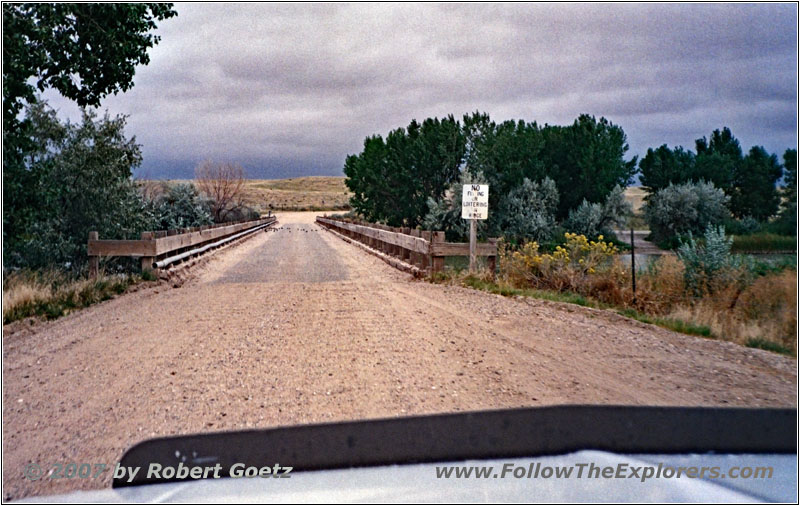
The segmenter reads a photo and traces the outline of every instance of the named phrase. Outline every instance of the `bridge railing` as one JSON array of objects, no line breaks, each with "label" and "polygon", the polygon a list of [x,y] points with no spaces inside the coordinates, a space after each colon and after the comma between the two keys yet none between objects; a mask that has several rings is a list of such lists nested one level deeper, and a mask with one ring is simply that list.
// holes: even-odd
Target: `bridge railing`
[{"label": "bridge railing", "polygon": [[209,247],[233,238],[265,227],[276,222],[275,215],[255,220],[225,223],[191,228],[142,232],[140,240],[100,240],[96,231],[89,232],[88,250],[90,275],[97,275],[100,257],[124,256],[141,258],[142,271],[157,271],[160,264],[165,265],[202,252]]},{"label": "bridge railing", "polygon": [[[365,245],[372,249],[411,265],[415,274],[440,272],[444,270],[446,256],[469,256],[469,243],[445,242],[445,233],[441,231],[427,231],[405,227],[392,227],[379,224],[340,218],[317,217],[317,222],[345,237]],[[487,266],[491,272],[495,272],[497,252],[497,239],[492,238],[486,243],[477,243],[477,255],[488,258]]]}]

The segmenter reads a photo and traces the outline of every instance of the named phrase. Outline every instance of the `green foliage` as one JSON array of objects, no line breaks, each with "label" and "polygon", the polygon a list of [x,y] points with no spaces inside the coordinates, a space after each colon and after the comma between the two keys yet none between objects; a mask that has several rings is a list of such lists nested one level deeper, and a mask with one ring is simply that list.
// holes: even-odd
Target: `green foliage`
[{"label": "green foliage", "polygon": [[605,307],[605,305],[595,300],[577,293],[562,291],[543,290],[528,288],[517,288],[504,284],[499,284],[482,279],[479,277],[470,275],[465,278],[462,283],[464,286],[504,296],[517,296],[530,297],[555,302],[559,302],[578,305],[585,307],[598,308]]},{"label": "green foliage", "polygon": [[524,178],[521,185],[515,188],[502,200],[499,208],[496,212],[500,228],[506,237],[518,241],[526,240],[543,241],[550,240],[556,227],[555,214],[559,200],[559,194],[553,179],[547,178],[540,182],[532,182],[528,178]]},{"label": "green foliage", "polygon": [[[487,235],[521,236],[528,233],[543,237],[545,227],[556,224],[550,217],[551,200],[539,208],[531,199],[531,192],[553,194],[553,189],[559,196],[555,203],[555,220],[563,219],[583,201],[602,203],[616,186],[627,186],[635,172],[636,160],[624,161],[624,155],[628,148],[623,130],[605,119],[582,114],[572,125],[539,127],[536,122],[508,121],[496,124],[487,114],[476,112],[463,117],[463,126],[451,117],[443,120],[427,119],[421,126],[414,121],[408,128],[391,131],[385,141],[379,136],[367,137],[361,154],[347,156],[344,168],[347,185],[354,195],[350,203],[368,221],[382,221],[392,225],[416,226],[425,220],[426,226],[441,227],[450,234],[459,237],[461,228],[455,213],[460,197],[451,185],[461,179],[475,183],[477,177],[490,186],[489,199],[490,217],[483,225]],[[548,177],[555,187],[544,189],[532,185],[542,185]],[[453,194],[445,194],[449,186]],[[517,212],[528,213],[517,217]]]},{"label": "green foliage", "polygon": [[156,230],[165,230],[194,227],[213,224],[213,219],[210,210],[209,202],[205,198],[201,197],[193,184],[189,183],[180,183],[169,187],[166,192],[158,195],[152,202],[154,220],[152,228]]},{"label": "green foliage", "polygon": [[60,123],[52,110],[39,101],[25,112],[29,120],[32,145],[36,147],[27,157],[27,169],[30,179],[36,183],[29,190],[35,206],[28,210],[28,215],[34,219],[4,243],[4,266],[37,268],[57,264],[73,269],[80,269],[86,263],[86,243],[89,231],[97,230],[102,238],[131,238],[151,224],[150,218],[131,178],[131,169],[141,162],[140,146],[124,136],[125,117],[97,119],[94,113],[84,111],[81,124]]},{"label": "green foliage", "polygon": [[[760,256],[754,257],[753,261],[749,264],[750,273],[757,277],[761,277],[773,274],[778,274],[786,270],[797,270],[797,257],[793,255],[778,255],[772,258]],[[735,250],[736,242],[734,236],[734,244],[732,250]]]},{"label": "green foliage", "polygon": [[[487,184],[482,173],[473,174],[463,171],[458,182],[452,184],[442,199],[436,200],[429,198],[428,202],[429,210],[422,222],[424,229],[445,231],[447,240],[454,241],[461,241],[467,239],[469,235],[469,222],[461,217],[463,185],[468,184]],[[476,229],[478,237],[485,237],[486,233],[488,220],[477,220]],[[493,212],[488,215],[493,219]]]},{"label": "green foliage", "polygon": [[603,204],[592,204],[584,200],[580,206],[570,212],[569,217],[563,225],[568,231],[594,238],[603,235],[614,238],[613,226],[623,226],[632,214],[632,205],[624,198],[624,188],[617,186],[610,193]]},{"label": "green foliage", "polygon": [[546,175],[541,157],[543,141],[539,127],[535,122],[529,123],[522,121],[506,121],[500,124],[491,121],[487,114],[475,112],[470,115],[464,115],[463,122],[467,145],[466,170],[473,178],[479,174],[483,181],[490,186],[489,197],[489,217],[487,225],[491,235],[502,235],[502,223],[505,219],[505,213],[500,209],[505,206],[504,201],[512,191],[520,187],[525,179],[534,182],[542,181]]},{"label": "green foliage", "polygon": [[796,250],[797,240],[797,236],[789,236],[766,233],[756,233],[758,234],[740,235],[733,236],[733,240],[732,251],[743,252],[751,252],[790,251]]},{"label": "green foliage", "polygon": [[390,132],[385,141],[379,135],[366,138],[361,154],[347,156],[344,168],[347,186],[353,193],[351,200],[352,207],[369,221],[381,221],[393,226],[417,227],[429,212],[428,199],[440,200],[449,186],[460,177],[460,169],[465,153],[465,139],[458,121],[450,116],[444,119],[427,119],[421,124],[413,120],[406,129],[400,128]]},{"label": "green foliage", "polygon": [[793,198],[796,203],[797,197],[797,151],[794,149],[787,149],[783,155],[785,175],[784,186],[787,198]]},{"label": "green foliage", "polygon": [[790,356],[794,356],[797,351],[792,349],[771,341],[761,338],[751,338],[746,341],[745,346],[764,350]]},{"label": "green foliage", "polygon": [[730,218],[724,221],[725,228],[728,234],[733,235],[749,235],[761,232],[764,228],[765,224],[756,219],[751,216],[746,216],[741,219],[736,219]]},{"label": "green foliage", "polygon": [[226,214],[222,222],[252,221],[260,218],[261,214],[258,210],[246,205],[243,205],[232,210]]},{"label": "green foliage", "polygon": [[542,130],[544,141],[542,161],[546,175],[555,181],[561,197],[556,218],[563,219],[568,217],[569,211],[577,207],[585,200],[591,203],[603,202],[611,191],[617,186],[627,187],[636,171],[637,157],[627,161],[623,158],[628,150],[625,132],[622,128],[603,118],[596,121],[595,117],[583,114],[570,126],[545,126]]},{"label": "green foliage", "polygon": [[684,278],[687,289],[691,292],[698,295],[712,293],[718,284],[727,284],[739,275],[743,269],[748,275],[752,270],[748,266],[749,257],[731,256],[731,249],[734,238],[726,236],[724,227],[718,227],[710,226],[706,231],[702,242],[694,239],[690,234],[688,242],[681,244],[676,253],[684,265]]},{"label": "green foliage", "polygon": [[713,338],[712,332],[710,327],[689,322],[674,318],[668,318],[652,316],[640,313],[635,310],[630,308],[617,311],[619,314],[646,323],[655,325],[685,334]]},{"label": "green foliage", "polygon": [[[87,166],[97,166],[99,157],[116,154],[102,146],[91,148],[92,136],[105,137],[121,119],[101,121],[106,131],[93,134],[90,129],[59,125],[54,112],[38,107],[36,92],[52,88],[83,106],[98,106],[104,96],[131,88],[136,65],[150,62],[146,51],[160,40],[149,32],[157,27],[155,22],[175,16],[171,4],[133,4],[3,3],[3,219],[4,265],[35,265],[72,258],[77,254],[74,238],[83,224],[73,225],[66,222],[59,204],[67,205],[66,213],[82,215],[88,206],[86,200],[101,197],[121,197],[114,206],[135,208],[141,204],[132,195],[130,184],[113,176],[110,188],[97,189],[92,186],[108,181],[109,172],[124,169],[129,176],[130,167],[140,163],[138,149],[124,148],[129,152],[117,154],[118,158],[105,160],[105,167],[99,175],[82,170],[74,174],[69,166],[57,166],[63,161],[82,167],[81,157],[88,155]],[[123,228],[135,227],[123,215],[109,217]],[[64,177],[68,189],[58,189],[58,177]],[[82,197],[74,192],[82,185],[88,190]],[[52,253],[41,247],[49,242]],[[21,114],[26,108],[34,114]],[[120,140],[109,139],[112,145]]]},{"label": "green foliage", "polygon": [[650,147],[646,154],[639,162],[639,168],[641,172],[640,182],[651,194],[672,184],[679,184],[692,181],[697,177],[694,172],[695,162],[695,156],[693,152],[685,150],[680,146],[672,150],[665,144],[654,150]]},{"label": "green foliage", "polygon": [[755,146],[742,161],[735,172],[733,178],[733,187],[731,193],[730,209],[734,215],[739,217],[750,216],[763,221],[777,213],[780,201],[776,184],[782,174],[782,168],[776,155],[767,153],[763,147]]},{"label": "green foliage", "polygon": [[784,183],[781,193],[782,202],[778,219],[768,226],[768,231],[778,234],[785,235],[796,235],[797,225],[797,151],[793,149],[787,149],[783,156],[783,163],[785,172]]},{"label": "green foliage", "polygon": [[764,232],[787,236],[795,236],[797,233],[797,202],[785,202],[782,210],[777,219],[766,224],[763,228]]},{"label": "green foliage", "polygon": [[4,128],[8,117],[15,117],[23,108],[26,101],[29,105],[36,101],[35,89],[55,88],[64,96],[77,102],[79,106],[97,106],[105,95],[131,89],[136,65],[150,63],[147,50],[159,42],[160,38],[149,33],[156,28],[156,22],[177,15],[170,3],[112,4],[29,3],[21,4],[3,3],[3,82]]},{"label": "green foliage", "polygon": [[659,243],[670,240],[674,237],[689,233],[701,234],[710,226],[721,224],[729,215],[726,205],[729,199],[720,189],[715,188],[713,184],[704,182],[675,185],[670,185],[652,195],[645,204],[643,208],[646,220],[650,228],[653,240]]},{"label": "green foliage", "polygon": [[734,175],[739,169],[742,158],[742,152],[739,142],[733,135],[729,128],[725,127],[721,130],[714,130],[708,141],[705,137],[696,140],[696,146],[697,156],[692,180],[697,181],[701,180],[712,182],[714,186],[723,190],[726,194],[730,194],[732,187]]},{"label": "green foliage", "polygon": [[[769,154],[763,147],[755,146],[744,157],[738,140],[726,126],[721,130],[715,130],[707,141],[705,137],[696,140],[697,155],[680,147],[670,150],[665,144],[654,150],[650,148],[639,165],[642,173],[641,182],[649,190],[648,201],[654,193],[669,186],[692,182],[708,181],[731,197],[727,205],[734,216],[741,218],[750,216],[763,223],[776,214],[781,198],[775,186],[783,171],[776,155]],[[788,149],[784,156],[784,165],[791,171],[791,167],[796,166],[796,152]],[[793,216],[796,208],[796,189],[789,203]],[[783,219],[797,221],[787,213]],[[781,229],[790,228],[792,224],[786,224]],[[789,182],[793,179],[787,176]]]}]

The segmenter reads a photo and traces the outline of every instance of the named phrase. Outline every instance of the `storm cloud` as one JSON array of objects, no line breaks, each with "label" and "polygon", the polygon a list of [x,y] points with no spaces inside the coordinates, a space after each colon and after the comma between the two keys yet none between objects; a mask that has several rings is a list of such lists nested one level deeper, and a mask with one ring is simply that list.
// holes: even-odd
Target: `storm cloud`
[{"label": "storm cloud", "polygon": [[[102,109],[129,115],[128,131],[143,145],[145,162],[139,173],[151,177],[187,177],[198,162],[207,158],[242,162],[252,177],[287,177],[306,174],[340,174],[346,154],[359,152],[364,139],[430,116],[461,115],[476,110],[488,112],[494,120],[517,119],[553,124],[570,124],[581,112],[605,117],[625,128],[633,156],[663,143],[694,148],[694,140],[724,126],[730,127],[746,149],[757,143],[776,153],[797,145],[797,5],[791,4],[177,4],[178,17],[159,23],[160,44],[150,51],[151,63],[138,69],[133,90],[105,99]],[[66,116],[77,118],[77,108],[51,92],[45,96]]]}]

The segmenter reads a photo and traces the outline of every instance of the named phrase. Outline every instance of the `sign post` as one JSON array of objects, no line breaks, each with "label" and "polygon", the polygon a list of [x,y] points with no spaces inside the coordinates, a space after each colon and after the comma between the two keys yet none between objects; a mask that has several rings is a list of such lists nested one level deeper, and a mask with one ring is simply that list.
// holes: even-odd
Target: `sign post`
[{"label": "sign post", "polygon": [[476,229],[476,220],[483,220],[488,218],[488,195],[489,189],[488,185],[467,184],[469,185],[463,185],[462,204],[462,219],[470,219],[470,262],[469,267],[470,273],[474,273],[476,268],[476,252],[477,248]]}]

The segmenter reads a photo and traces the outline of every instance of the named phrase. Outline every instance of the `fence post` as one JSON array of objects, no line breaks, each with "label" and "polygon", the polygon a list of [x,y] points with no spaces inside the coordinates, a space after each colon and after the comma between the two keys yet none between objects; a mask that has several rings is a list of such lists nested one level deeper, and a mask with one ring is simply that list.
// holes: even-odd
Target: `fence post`
[{"label": "fence post", "polygon": [[[89,278],[95,278],[98,276],[99,266],[99,256],[89,255]],[[97,231],[90,231],[88,239],[90,241],[97,240],[99,239],[99,235]]]},{"label": "fence post", "polygon": [[[149,271],[154,273],[158,271],[153,265],[155,257],[146,256],[141,258],[141,268],[142,274]],[[153,231],[141,232],[141,240],[152,240],[156,234]]]}]

